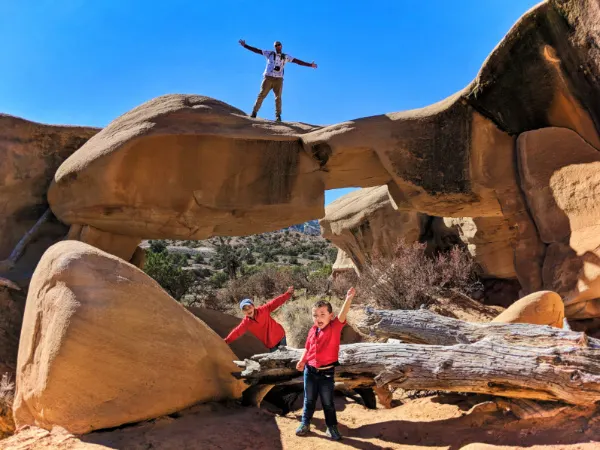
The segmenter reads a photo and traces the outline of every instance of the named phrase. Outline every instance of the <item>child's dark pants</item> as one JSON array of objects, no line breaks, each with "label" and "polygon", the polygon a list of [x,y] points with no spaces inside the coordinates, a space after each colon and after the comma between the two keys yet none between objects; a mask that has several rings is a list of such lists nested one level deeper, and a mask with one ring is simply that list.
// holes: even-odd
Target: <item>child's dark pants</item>
[{"label": "child's dark pants", "polygon": [[320,397],[325,417],[326,427],[337,425],[337,420],[334,402],[334,379],[335,367],[323,370],[319,370],[307,364],[304,370],[304,406],[302,420],[302,424],[309,425],[316,407],[317,397]]}]

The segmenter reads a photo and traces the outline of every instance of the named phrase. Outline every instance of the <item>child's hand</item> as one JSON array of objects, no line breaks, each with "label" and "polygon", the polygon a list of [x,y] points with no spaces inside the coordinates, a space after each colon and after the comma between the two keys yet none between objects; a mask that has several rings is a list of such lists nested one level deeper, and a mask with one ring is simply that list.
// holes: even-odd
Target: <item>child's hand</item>
[{"label": "child's hand", "polygon": [[349,299],[353,298],[355,296],[356,292],[355,288],[353,287],[351,287],[347,292],[346,298]]},{"label": "child's hand", "polygon": [[306,362],[301,360],[296,364],[296,369],[301,372],[304,371],[305,366]]},{"label": "child's hand", "polygon": [[294,287],[292,286],[290,286],[287,291],[286,293],[290,294],[291,296],[294,292]]}]

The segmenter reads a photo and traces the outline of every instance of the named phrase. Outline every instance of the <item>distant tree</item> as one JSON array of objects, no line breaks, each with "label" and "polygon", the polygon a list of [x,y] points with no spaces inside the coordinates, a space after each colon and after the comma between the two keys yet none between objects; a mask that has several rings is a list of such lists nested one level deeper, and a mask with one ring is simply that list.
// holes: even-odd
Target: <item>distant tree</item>
[{"label": "distant tree", "polygon": [[329,247],[326,251],[326,255],[327,259],[330,263],[334,263],[337,257],[338,249],[334,247]]},{"label": "distant tree", "polygon": [[150,251],[154,253],[160,253],[166,251],[167,247],[165,241],[163,240],[151,240],[150,243]]},{"label": "distant tree", "polygon": [[217,244],[216,252],[213,258],[213,266],[216,268],[223,268],[230,280],[237,279],[238,270],[241,268],[242,260],[241,255],[236,251],[230,243],[230,240],[227,240],[220,238],[219,244]]},{"label": "distant tree", "polygon": [[191,288],[194,282],[195,278],[194,274],[190,271],[183,270],[185,263],[185,255],[174,255],[170,254],[166,251],[162,250],[157,252],[148,252],[144,268],[145,272],[154,279],[175,299],[180,300]]}]

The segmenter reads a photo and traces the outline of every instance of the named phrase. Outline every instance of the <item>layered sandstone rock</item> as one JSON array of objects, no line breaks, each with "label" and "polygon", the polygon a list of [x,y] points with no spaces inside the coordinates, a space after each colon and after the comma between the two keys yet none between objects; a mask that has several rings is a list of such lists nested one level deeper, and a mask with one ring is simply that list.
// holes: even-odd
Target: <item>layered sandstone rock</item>
[{"label": "layered sandstone rock", "polygon": [[[5,260],[25,233],[32,227],[48,207],[46,197],[47,189],[59,165],[99,130],[95,128],[45,125],[0,113],[0,261]],[[51,245],[66,234],[67,229],[55,220],[51,220],[44,225],[38,236],[20,260],[20,265],[10,273],[12,279],[26,279],[31,273],[42,253]]]},{"label": "layered sandstone rock", "polygon": [[[529,130],[552,126],[571,128],[592,145],[600,144],[596,124],[600,122],[600,89],[595,81],[600,75],[600,65],[593,44],[598,38],[593,18],[598,6],[590,0],[541,3],[522,17],[487,59],[474,82],[462,91],[437,104],[417,110],[370,117],[321,128],[291,124],[274,124],[248,118],[239,110],[206,97],[174,95],[155,99],[118,118],[63,164],[48,195],[54,212],[66,223],[92,226],[112,233],[149,238],[174,238],[197,239],[213,235],[251,234],[322,216],[323,189],[353,185],[364,187],[387,184],[396,208],[441,217],[503,217],[514,236],[515,269],[525,293],[541,289],[544,248],[521,193],[514,163],[514,136]],[[505,261],[499,271],[511,271]]]},{"label": "layered sandstone rock", "polygon": [[343,249],[338,248],[336,259],[332,266],[332,275],[334,278],[342,274],[352,274],[356,273],[357,269],[352,260]]},{"label": "layered sandstone rock", "polygon": [[373,187],[352,192],[339,198],[325,208],[325,217],[319,221],[323,237],[331,241],[347,255],[352,262],[359,270],[374,256],[390,257],[394,249],[399,239],[403,239],[407,242],[414,242],[419,239],[421,232],[421,216],[415,212],[403,212],[395,210],[390,203],[387,186]]},{"label": "layered sandstone rock", "polygon": [[[73,240],[77,240],[88,244],[94,247],[121,258],[129,262],[134,256],[135,252],[138,251],[138,246],[141,242],[141,238],[112,233],[99,230],[91,226],[87,226],[73,225],[69,231],[67,238]],[[136,263],[143,263],[140,259],[141,255],[136,256]]]},{"label": "layered sandstone rock", "polygon": [[56,175],[48,197],[54,211],[65,223],[91,226],[102,231],[131,237],[199,239],[214,235],[252,234],[323,216],[323,189],[347,186],[367,187],[387,184],[395,209],[438,217],[477,217],[488,223],[477,230],[490,227],[508,238],[514,257],[500,243],[486,252],[488,272],[508,276],[514,270],[525,294],[540,290],[549,284],[544,280],[546,250],[522,192],[515,164],[515,137],[524,132],[550,127],[569,128],[596,149],[600,144],[597,125],[600,121],[600,57],[596,47],[600,37],[597,29],[598,5],[593,0],[557,1],[542,2],[523,16],[488,57],[475,80],[462,91],[438,103],[421,109],[363,118],[321,128],[298,124],[276,124],[245,116],[241,111],[207,97],[174,95],[157,98],[118,118],[65,162]]},{"label": "layered sandstone rock", "polygon": [[25,297],[23,293],[14,289],[0,286],[0,379],[4,373],[8,373],[12,377],[15,373],[17,358],[19,337],[25,304]]},{"label": "layered sandstone rock", "polygon": [[510,227],[507,220],[502,217],[450,218],[433,217],[414,212],[400,211],[394,209],[386,186],[367,188],[355,191],[340,198],[326,207],[326,215],[320,222],[322,235],[334,243],[340,250],[333,268],[336,272],[344,271],[351,267],[356,267],[358,271],[375,255],[389,257],[400,240],[410,243],[420,240],[426,243],[429,251],[444,250],[453,245],[465,245],[481,267],[483,276],[511,279],[516,277],[514,258],[515,230]]},{"label": "layered sandstone rock", "polygon": [[[299,137],[316,127],[299,124],[277,124],[257,119],[250,119],[237,109],[218,101],[206,97],[186,95],[169,95],[152,100],[122,116],[108,126],[61,166],[49,191],[49,199],[54,212],[66,223],[87,225],[117,234],[153,238],[201,239],[214,235],[244,235],[277,229],[323,215],[323,196],[326,185],[319,161],[304,151]],[[376,178],[379,183],[385,183],[389,177],[371,152],[359,152],[349,158],[330,161],[349,179],[337,183],[370,183],[372,178],[361,181],[360,177],[365,164],[374,165],[380,176]]]},{"label": "layered sandstone rock", "polygon": [[596,309],[593,305],[585,306],[586,302],[600,297],[600,196],[600,153],[573,130],[562,128],[546,128],[521,134],[518,141],[518,152],[522,185],[541,239],[547,245],[543,266],[543,286],[560,294],[564,298],[569,318],[588,316]]},{"label": "layered sandstone rock", "polygon": [[20,342],[17,373],[17,392],[14,407],[16,426],[35,425],[49,429],[53,426],[61,426],[74,433],[84,433],[97,429],[148,419],[176,411],[198,402],[239,397],[244,385],[233,377],[235,355],[217,334],[168,295],[157,283],[135,267],[118,258],[80,242],[64,241],[50,248],[39,263],[30,286]]},{"label": "layered sandstone rock", "polygon": [[444,218],[445,225],[458,233],[460,239],[467,247],[469,251],[481,268],[483,276],[507,279],[516,279],[516,274],[514,262],[514,250],[516,239],[516,232],[504,217],[476,217],[474,218]]},{"label": "layered sandstone rock", "polygon": [[562,328],[565,316],[565,310],[563,302],[561,298],[557,293],[549,291],[540,291],[524,297],[517,301],[491,321],[502,323],[524,323],[540,325],[548,325],[553,327]]}]

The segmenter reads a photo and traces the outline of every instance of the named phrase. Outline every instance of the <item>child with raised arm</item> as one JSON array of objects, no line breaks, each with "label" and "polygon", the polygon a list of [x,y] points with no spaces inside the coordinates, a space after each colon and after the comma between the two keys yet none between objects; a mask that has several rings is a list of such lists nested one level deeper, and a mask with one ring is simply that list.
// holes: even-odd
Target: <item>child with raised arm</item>
[{"label": "child with raised arm", "polygon": [[228,345],[240,337],[248,330],[255,336],[268,348],[270,352],[276,351],[279,347],[287,345],[286,341],[285,332],[282,326],[270,316],[273,312],[291,298],[294,292],[294,287],[290,286],[286,292],[265,304],[255,308],[253,301],[247,298],[240,301],[240,308],[245,316],[237,327],[234,328],[224,340]]},{"label": "child with raised arm", "polygon": [[310,432],[310,422],[315,410],[317,397],[321,398],[327,429],[326,435],[334,440],[340,440],[342,437],[337,428],[337,420],[334,402],[334,382],[335,366],[339,365],[338,358],[341,335],[342,330],[346,322],[346,317],[355,294],[355,288],[350,288],[347,293],[346,298],[339,315],[335,317],[330,303],[322,300],[315,303],[312,308],[312,313],[314,325],[309,332],[306,343],[304,352],[296,367],[298,371],[304,371],[304,406],[301,425],[296,430],[297,436],[304,436]]}]

